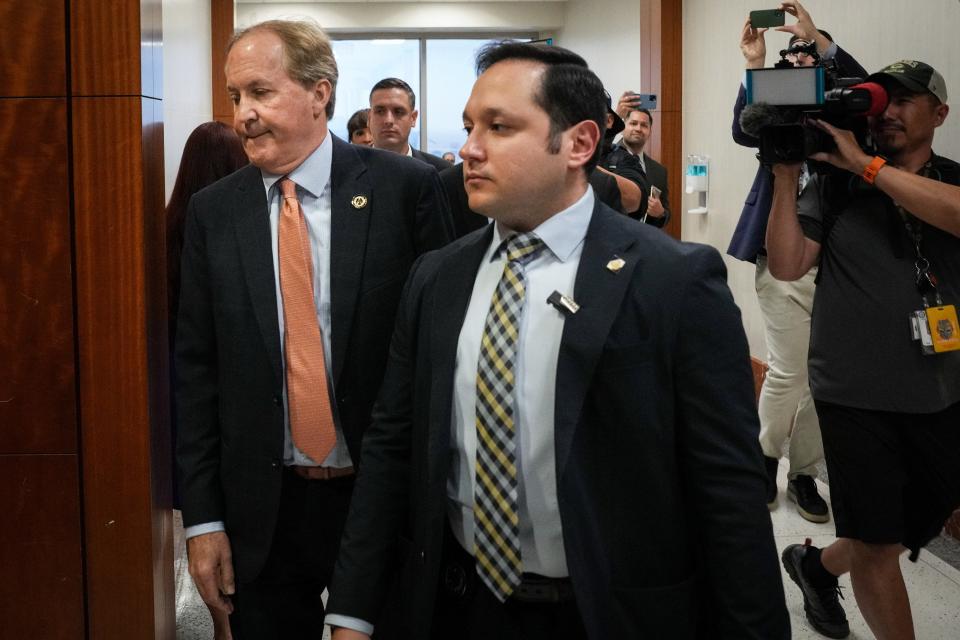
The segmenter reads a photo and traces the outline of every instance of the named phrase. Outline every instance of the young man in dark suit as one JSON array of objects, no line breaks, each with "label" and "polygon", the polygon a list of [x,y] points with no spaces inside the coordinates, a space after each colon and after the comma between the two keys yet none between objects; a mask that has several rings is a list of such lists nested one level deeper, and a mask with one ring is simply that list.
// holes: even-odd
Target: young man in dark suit
[{"label": "young man in dark suit", "polygon": [[409,84],[401,79],[392,77],[383,79],[375,84],[370,93],[370,113],[369,122],[374,141],[372,146],[415,158],[432,166],[440,172],[453,164],[434,155],[413,148],[409,143],[409,133],[416,124],[418,113],[415,107],[415,95]]},{"label": "young man in dark suit", "polygon": [[419,254],[445,245],[452,233],[436,171],[389,153],[348,144],[330,135],[326,124],[333,113],[337,68],[327,36],[311,23],[271,21],[240,31],[231,42],[225,67],[227,86],[234,104],[234,123],[252,164],[198,193],[190,202],[184,243],[176,357],[180,435],[178,451],[191,573],[205,602],[230,613],[234,638],[320,637],[323,621],[321,594],[328,584],[359,461],[361,437],[382,379],[396,307],[408,269]]},{"label": "young man in dark suit", "polygon": [[586,178],[596,160],[605,112],[600,82],[578,55],[557,47],[507,42],[483,50],[477,63],[480,74],[463,114],[468,138],[461,151],[470,207],[496,222],[420,259],[409,277],[400,307],[384,384],[363,444],[363,461],[331,589],[327,620],[337,640],[368,637],[391,584],[398,586],[405,638],[604,640],[612,638],[788,638],[789,624],[764,495],[765,482],[746,341],[718,253],[707,247],[682,244],[597,202]]}]

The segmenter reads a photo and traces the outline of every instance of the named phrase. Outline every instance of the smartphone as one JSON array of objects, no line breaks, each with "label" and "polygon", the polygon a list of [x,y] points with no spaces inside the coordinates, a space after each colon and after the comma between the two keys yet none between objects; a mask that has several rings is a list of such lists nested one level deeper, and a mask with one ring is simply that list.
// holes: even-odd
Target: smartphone
[{"label": "smartphone", "polygon": [[651,111],[657,110],[657,98],[656,94],[642,94],[631,92],[633,100],[633,109],[645,109]]},{"label": "smartphone", "polygon": [[764,28],[785,26],[785,11],[778,9],[771,10],[755,10],[750,12],[750,23],[753,28]]},{"label": "smartphone", "polygon": [[661,194],[661,190],[658,187],[651,185],[650,188],[650,195],[654,198],[660,199],[659,198]]}]

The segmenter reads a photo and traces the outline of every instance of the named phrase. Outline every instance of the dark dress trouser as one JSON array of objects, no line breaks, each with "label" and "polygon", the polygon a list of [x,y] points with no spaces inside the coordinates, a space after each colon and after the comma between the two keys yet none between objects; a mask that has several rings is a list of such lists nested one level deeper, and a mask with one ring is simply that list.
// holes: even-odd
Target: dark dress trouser
[{"label": "dark dress trouser", "polygon": [[233,598],[234,612],[230,617],[231,632],[236,640],[280,640],[292,638],[321,640],[323,632],[324,607],[320,596],[329,584],[353,488],[354,476],[325,480],[305,480],[289,470],[284,470],[280,507],[272,545],[263,570],[253,581],[237,584]]}]

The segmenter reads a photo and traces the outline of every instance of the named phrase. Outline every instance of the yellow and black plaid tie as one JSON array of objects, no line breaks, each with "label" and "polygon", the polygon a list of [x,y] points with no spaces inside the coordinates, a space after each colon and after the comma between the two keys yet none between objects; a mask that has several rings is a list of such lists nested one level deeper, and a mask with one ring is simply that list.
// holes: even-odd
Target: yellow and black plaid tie
[{"label": "yellow and black plaid tie", "polygon": [[505,601],[521,582],[522,564],[519,537],[517,447],[514,421],[515,357],[525,293],[525,267],[545,246],[532,232],[515,235],[502,242],[497,252],[506,251],[507,255],[504,271],[492,299],[482,336],[477,378],[476,424],[477,436],[476,467],[476,484],[474,500],[475,534],[475,553],[478,575],[500,601]]}]

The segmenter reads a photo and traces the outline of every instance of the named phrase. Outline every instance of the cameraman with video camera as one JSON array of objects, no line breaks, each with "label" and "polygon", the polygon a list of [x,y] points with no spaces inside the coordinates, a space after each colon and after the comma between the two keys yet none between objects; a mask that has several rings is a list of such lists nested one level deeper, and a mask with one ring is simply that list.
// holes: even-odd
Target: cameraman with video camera
[{"label": "cameraman with video camera", "polygon": [[[769,273],[764,239],[773,189],[769,167],[760,164],[727,252],[736,259],[756,263],[756,291],[764,323],[769,367],[761,389],[758,408],[761,425],[760,440],[765,459],[768,478],[767,504],[772,510],[777,504],[777,470],[784,443],[790,438],[789,457],[788,494],[802,517],[813,522],[828,522],[829,508],[816,489],[817,466],[824,458],[819,425],[808,385],[807,354],[810,336],[810,316],[815,286],[816,268],[793,282],[779,282]],[[799,2],[782,2],[779,10],[794,16],[797,23],[777,28],[792,35],[784,58],[796,67],[811,67],[818,61],[810,51],[825,61],[834,61],[839,75],[867,76],[866,72],[856,60],[833,42],[829,34],[816,28],[810,15]],[[748,69],[764,69],[766,62],[765,28],[754,27],[749,18],[742,31],[740,45]],[[735,105],[732,129],[733,137],[738,144],[753,148],[761,146],[759,138],[745,131],[741,124],[741,116],[747,105],[746,85],[741,83]]]},{"label": "cameraman with video camera", "polygon": [[876,638],[914,638],[910,606],[898,559],[906,547],[915,561],[920,549],[935,536],[960,501],[960,338],[955,306],[960,302],[960,164],[932,153],[933,133],[948,116],[947,93],[942,76],[926,63],[907,60],[890,65],[867,79],[884,87],[890,100],[881,114],[868,119],[875,151],[861,145],[852,133],[818,120],[813,123],[832,137],[834,150],[812,154],[811,160],[829,164],[813,174],[798,200],[801,164],[775,164],[773,198],[766,238],[769,271],[780,280],[797,280],[819,263],[819,278],[813,306],[809,360],[810,384],[820,422],[828,468],[838,541],[821,550],[808,545],[791,545],[782,553],[786,570],[803,591],[806,609],[825,613],[816,629],[829,637],[842,638],[850,633],[837,598],[837,576],[849,571],[858,605]]}]

